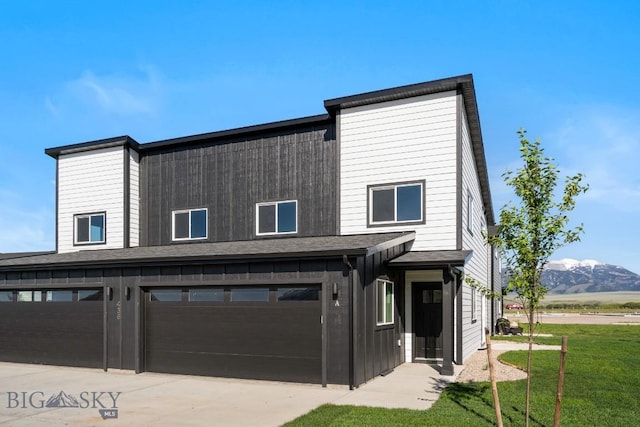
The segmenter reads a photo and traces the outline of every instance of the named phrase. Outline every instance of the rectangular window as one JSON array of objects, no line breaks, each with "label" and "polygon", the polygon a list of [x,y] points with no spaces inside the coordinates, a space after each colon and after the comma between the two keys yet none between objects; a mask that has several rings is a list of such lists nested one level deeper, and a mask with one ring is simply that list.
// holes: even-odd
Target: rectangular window
[{"label": "rectangular window", "polygon": [[297,200],[288,201],[261,203],[257,203],[256,216],[256,229],[257,235],[284,234],[292,234],[297,232]]},{"label": "rectangular window", "polygon": [[390,224],[422,222],[424,209],[424,182],[416,183],[396,184],[376,186],[369,186],[369,225],[386,225]]},{"label": "rectangular window", "polygon": [[312,287],[299,287],[294,288],[290,287],[286,287],[282,288],[278,288],[277,293],[277,301],[319,301],[319,289]]},{"label": "rectangular window", "polygon": [[38,302],[42,301],[42,291],[37,290],[39,291],[19,291],[18,294],[18,302]]},{"label": "rectangular window", "polygon": [[13,291],[0,291],[0,302],[13,302]]},{"label": "rectangular window", "polygon": [[78,290],[78,301],[103,301],[103,289],[92,289],[90,290]]},{"label": "rectangular window", "polygon": [[46,302],[73,302],[73,290],[50,290],[46,292]]},{"label": "rectangular window", "polygon": [[269,288],[233,288],[231,291],[231,301],[236,302],[269,302]]},{"label": "rectangular window", "polygon": [[477,301],[476,303],[477,295],[476,288],[471,288],[471,319],[472,321],[476,321],[477,317]]},{"label": "rectangular window", "polygon": [[469,192],[468,196],[467,211],[467,229],[472,235],[473,233],[473,221],[474,201],[473,197]]},{"label": "rectangular window", "polygon": [[224,288],[190,288],[189,291],[189,302],[202,302],[211,301],[224,302]]},{"label": "rectangular window", "polygon": [[166,302],[182,302],[182,289],[154,289],[149,292],[151,301]]},{"label": "rectangular window", "polygon": [[184,240],[207,239],[207,208],[202,209],[196,209],[173,211],[172,227],[173,229],[173,240]]},{"label": "rectangular window", "polygon": [[377,311],[377,325],[389,325],[394,323],[394,284],[392,281],[376,279]]},{"label": "rectangular window", "polygon": [[101,213],[74,215],[75,229],[75,239],[74,244],[94,244],[105,243],[105,218],[106,214],[103,212]]}]

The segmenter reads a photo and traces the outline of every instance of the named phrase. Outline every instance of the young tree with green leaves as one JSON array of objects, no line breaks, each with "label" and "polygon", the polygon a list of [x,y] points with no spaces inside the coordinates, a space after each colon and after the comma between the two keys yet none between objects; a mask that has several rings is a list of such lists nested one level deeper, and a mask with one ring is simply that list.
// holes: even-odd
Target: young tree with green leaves
[{"label": "young tree with green leaves", "polygon": [[551,255],[558,249],[570,243],[578,241],[583,231],[582,225],[570,228],[568,213],[574,209],[577,196],[587,191],[589,185],[583,184],[583,174],[566,177],[562,197],[558,199],[556,195],[559,173],[553,159],[545,157],[539,138],[531,142],[526,136],[526,130],[520,129],[517,133],[520,139],[520,150],[523,166],[515,171],[507,171],[503,176],[506,184],[514,190],[517,201],[508,203],[500,211],[498,233],[492,236],[487,236],[488,243],[500,247],[509,273],[508,291],[515,291],[523,304],[529,327],[528,334],[529,353],[528,351],[525,421],[525,425],[529,427],[530,415],[530,395],[533,337],[536,324],[534,320],[536,311],[547,290],[541,283],[541,274]]}]

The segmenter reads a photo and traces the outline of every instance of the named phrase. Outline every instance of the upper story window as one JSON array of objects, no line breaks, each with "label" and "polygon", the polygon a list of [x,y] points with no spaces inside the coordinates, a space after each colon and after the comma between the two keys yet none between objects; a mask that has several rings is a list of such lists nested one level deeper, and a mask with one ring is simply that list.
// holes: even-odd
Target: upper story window
[{"label": "upper story window", "polygon": [[368,224],[369,226],[424,222],[424,181],[418,182],[395,184],[368,186]]},{"label": "upper story window", "polygon": [[172,230],[172,240],[177,241],[184,240],[207,239],[207,211],[206,207],[201,209],[194,209],[173,211]]},{"label": "upper story window", "polygon": [[256,211],[256,235],[285,234],[292,234],[297,232],[297,200],[290,200],[288,201],[258,203]]},{"label": "upper story window", "polygon": [[74,215],[74,225],[75,229],[74,238],[74,244],[80,245],[83,244],[96,244],[105,243],[105,234],[106,214],[103,212],[99,213]]}]

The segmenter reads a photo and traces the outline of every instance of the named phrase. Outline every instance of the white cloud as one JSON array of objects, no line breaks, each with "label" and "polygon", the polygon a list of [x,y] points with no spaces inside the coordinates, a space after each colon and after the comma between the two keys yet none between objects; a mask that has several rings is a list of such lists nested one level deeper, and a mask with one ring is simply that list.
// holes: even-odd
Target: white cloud
[{"label": "white cloud", "polygon": [[62,90],[54,96],[46,96],[45,101],[45,108],[57,117],[64,112],[77,109],[77,103],[82,104],[84,110],[88,109],[104,114],[121,115],[144,114],[148,115],[156,113],[162,104],[164,94],[161,76],[154,67],[147,65],[138,66],[138,73],[99,74],[89,69],[81,73],[80,77],[67,82],[63,86]]}]

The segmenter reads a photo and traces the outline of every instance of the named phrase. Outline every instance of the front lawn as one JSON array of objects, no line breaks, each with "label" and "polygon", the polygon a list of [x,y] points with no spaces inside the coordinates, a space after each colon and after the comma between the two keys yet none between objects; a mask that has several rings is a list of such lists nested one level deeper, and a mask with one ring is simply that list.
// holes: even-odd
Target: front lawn
[{"label": "front lawn", "polygon": [[[544,324],[536,332],[553,334],[555,337],[540,337],[535,340],[542,344],[560,344],[560,335],[568,335],[568,349],[561,426],[626,426],[637,425],[640,415],[640,326],[594,325],[558,325]],[[324,405],[286,425],[287,427],[300,426],[486,426],[496,425],[490,383],[461,384],[455,382],[447,388],[432,408],[426,411],[402,410],[347,406]],[[538,351],[533,353],[532,399],[531,408],[532,426],[552,426],[553,422],[559,358],[559,351]],[[499,388],[504,426],[524,426],[524,400],[526,380],[520,381],[499,383]],[[523,368],[526,364],[526,351],[504,353],[500,359]]]}]

